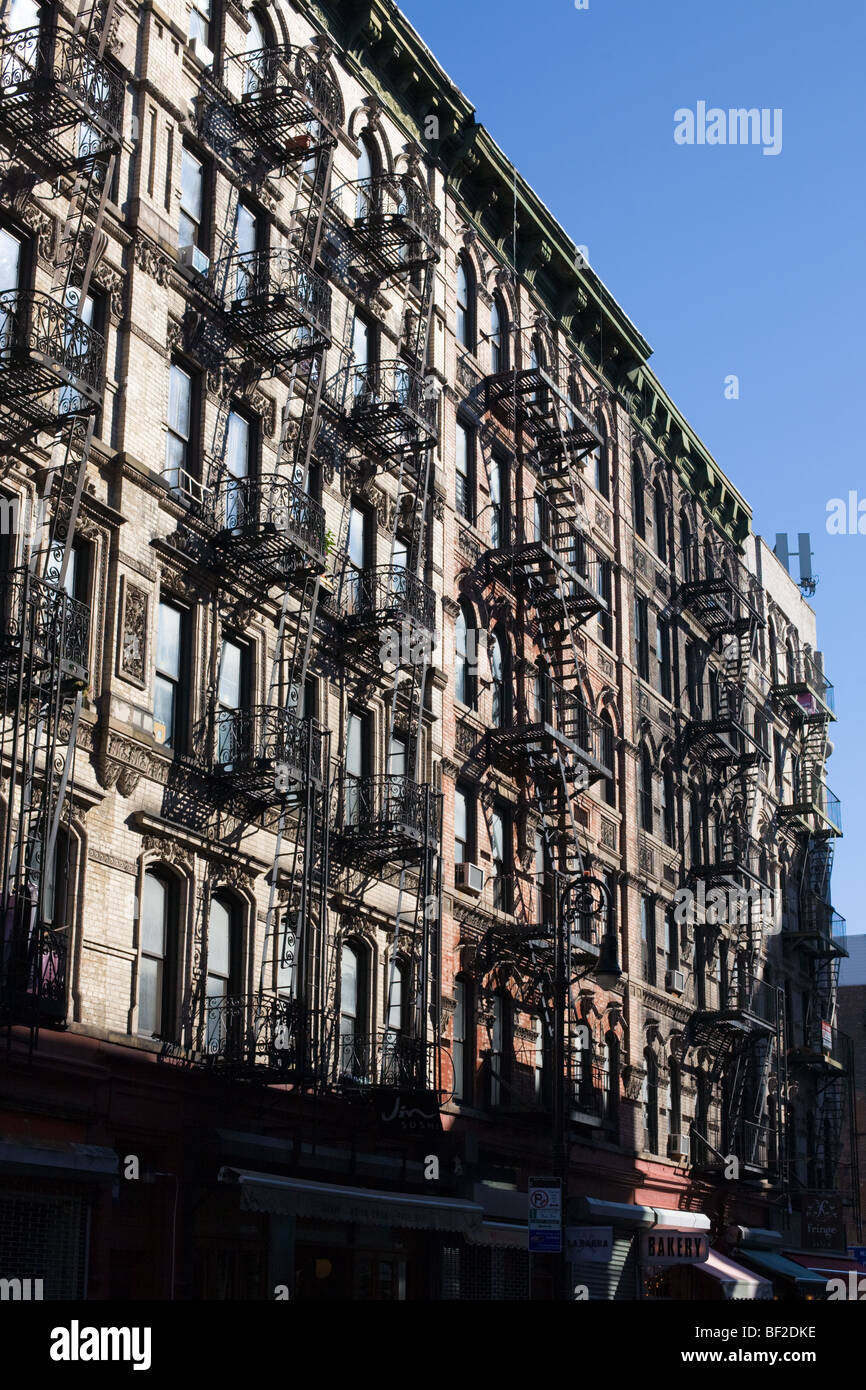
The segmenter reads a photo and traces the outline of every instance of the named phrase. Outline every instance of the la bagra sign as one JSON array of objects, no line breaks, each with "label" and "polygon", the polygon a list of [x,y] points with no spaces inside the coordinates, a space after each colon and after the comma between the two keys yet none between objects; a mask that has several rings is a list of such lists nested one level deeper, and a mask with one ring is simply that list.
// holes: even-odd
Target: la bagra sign
[{"label": "la bagra sign", "polygon": [[706,1233],[693,1230],[686,1231],[669,1228],[657,1228],[641,1232],[641,1259],[643,1263],[659,1265],[672,1265],[705,1262],[709,1254],[709,1238]]}]

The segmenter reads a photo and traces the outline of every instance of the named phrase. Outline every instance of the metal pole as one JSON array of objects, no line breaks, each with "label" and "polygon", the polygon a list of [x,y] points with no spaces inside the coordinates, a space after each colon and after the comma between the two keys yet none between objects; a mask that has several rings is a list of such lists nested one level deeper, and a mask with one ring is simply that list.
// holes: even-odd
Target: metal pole
[{"label": "metal pole", "polygon": [[554,931],[555,954],[553,988],[553,1045],[554,1086],[553,1109],[554,1126],[553,1143],[554,1171],[561,1183],[562,1223],[558,1286],[554,1296],[561,1301],[567,1299],[567,1254],[565,1246],[565,1231],[568,1191],[568,1149],[566,1133],[567,1122],[565,1052],[565,1022],[568,1003],[568,982],[566,973],[565,922],[564,906],[571,886],[558,881],[554,895],[555,914]]}]

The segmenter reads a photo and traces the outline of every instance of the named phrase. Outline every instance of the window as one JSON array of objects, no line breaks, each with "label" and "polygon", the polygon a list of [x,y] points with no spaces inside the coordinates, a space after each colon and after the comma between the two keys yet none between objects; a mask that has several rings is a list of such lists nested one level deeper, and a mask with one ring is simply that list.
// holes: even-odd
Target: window
[{"label": "window", "polygon": [[191,42],[197,40],[207,48],[211,48],[212,9],[211,0],[193,0],[193,6],[190,14],[189,37]]},{"label": "window", "polygon": [[249,26],[245,43],[245,52],[247,59],[244,71],[244,95],[257,92],[267,79],[267,61],[263,51],[273,46],[268,26],[256,12],[251,11],[246,15]]},{"label": "window", "polygon": [[91,547],[85,542],[75,540],[69,550],[64,585],[66,593],[77,602],[85,603],[89,602]]},{"label": "window", "polygon": [[492,725],[496,728],[505,727],[511,715],[510,702],[510,669],[509,650],[506,640],[500,632],[494,632],[491,653],[492,699]]},{"label": "window", "polygon": [[345,767],[346,780],[344,813],[346,825],[359,825],[361,814],[361,792],[360,781],[369,776],[370,764],[370,732],[369,715],[350,710],[347,717]]},{"label": "window", "polygon": [[378,149],[370,135],[365,133],[361,137],[359,143],[359,155],[356,170],[356,203],[355,214],[356,220],[364,220],[377,210],[376,190],[373,181],[380,172],[380,162]]},{"label": "window", "polygon": [[188,246],[201,246],[203,233],[204,181],[204,165],[185,146],[182,151],[180,212],[178,228],[178,245],[181,249]]},{"label": "window", "polygon": [[0,291],[12,291],[18,289],[22,270],[22,240],[4,228],[0,227]]},{"label": "window", "polygon": [[676,835],[676,813],[674,777],[670,768],[664,768],[661,785],[661,806],[664,842],[670,847],[674,847]]},{"label": "window", "polygon": [[690,799],[690,860],[693,867],[701,863],[702,856],[703,835],[702,830],[701,796],[699,791],[693,790]]},{"label": "window", "polygon": [[682,572],[682,581],[688,583],[694,578],[694,552],[692,532],[687,518],[682,516],[680,522],[680,541]]},{"label": "window", "polygon": [[405,1030],[408,993],[406,986],[407,967],[405,961],[397,960],[391,964],[385,980],[385,1009],[386,1031],[391,1034],[399,1034]]},{"label": "window", "polygon": [[656,985],[656,947],[655,904],[652,898],[642,895],[640,901],[641,947],[642,955],[642,971],[644,980],[651,985]]},{"label": "window", "polygon": [[549,856],[543,832],[537,829],[534,834],[535,907],[535,922],[546,929],[550,926],[553,914]]},{"label": "window", "polygon": [[491,354],[491,374],[496,374],[506,371],[508,366],[507,337],[507,317],[503,303],[499,295],[494,295],[491,312],[490,348]]},{"label": "window", "polygon": [[475,672],[477,647],[477,632],[474,625],[474,614],[467,606],[462,605],[458,614],[455,631],[455,700],[473,710],[477,705]]},{"label": "window", "polygon": [[183,654],[188,655],[187,627],[188,619],[186,612],[170,602],[160,601],[158,610],[154,689],[154,736],[166,747],[180,752],[185,751],[186,711],[183,678]]},{"label": "window", "polygon": [[474,432],[458,420],[456,430],[456,478],[455,505],[458,514],[470,522],[474,521],[475,510],[474,497],[475,490],[474,483],[475,448]]},{"label": "window", "polygon": [[670,1108],[669,1123],[669,1133],[674,1134],[682,1134],[682,1103],[681,1070],[680,1064],[672,1057],[669,1064]]},{"label": "window", "polygon": [[466,257],[460,256],[457,267],[457,289],[456,334],[458,343],[471,351],[475,350],[475,292],[474,275]]},{"label": "window", "polygon": [[507,540],[506,529],[506,504],[508,473],[508,461],[495,451],[491,456],[490,473],[490,538],[491,548],[498,549],[505,545]]},{"label": "window", "polygon": [[459,976],[455,982],[455,1011],[453,1025],[452,1051],[454,1099],[471,1104],[474,1096],[475,1029],[473,985],[471,979]]},{"label": "window", "polygon": [[679,945],[678,928],[672,907],[667,906],[664,911],[664,919],[663,923],[665,967],[668,972],[679,968]]},{"label": "window", "polygon": [[542,1104],[546,1098],[545,1071],[546,1045],[546,1036],[545,1023],[542,1017],[537,1016],[532,1019],[533,1037],[532,1043],[533,1053],[533,1096],[537,1104]]},{"label": "window", "polygon": [[212,1053],[223,1051],[228,1042],[233,1041],[234,1025],[241,1021],[227,1006],[227,1001],[239,994],[240,960],[240,914],[236,903],[226,895],[218,894],[212,897],[209,918],[206,990],[207,1002],[207,1052]]},{"label": "window", "polygon": [[158,869],[147,870],[144,876],[141,904],[138,1031],[145,1036],[155,1035],[169,1039],[173,1036],[174,1012],[174,970],[177,947],[177,886],[174,880]]},{"label": "window", "polygon": [[610,494],[610,475],[606,432],[600,419],[597,425],[603,437],[602,443],[596,446],[593,453],[594,482],[596,489],[604,498],[609,500]]},{"label": "window", "polygon": [[225,496],[225,527],[231,530],[241,528],[245,524],[248,493],[243,486],[243,481],[251,475],[253,460],[253,427],[247,417],[233,408],[229,411],[226,440],[226,470],[228,475]]},{"label": "window", "polygon": [[644,1115],[645,1149],[653,1154],[658,1153],[659,1143],[659,1097],[658,1062],[654,1052],[648,1048],[645,1053],[646,1075],[644,1083]]},{"label": "window", "polygon": [[613,603],[611,565],[607,559],[599,559],[596,569],[598,580],[598,593],[603,603],[598,615],[598,640],[609,648],[613,648]]},{"label": "window", "polygon": [[605,777],[603,783],[603,797],[607,805],[616,807],[616,786],[614,730],[611,715],[606,711],[602,711],[601,718],[602,760],[605,766],[613,769],[613,776]]},{"label": "window", "polygon": [[489,1102],[492,1107],[502,1104],[506,1094],[510,1077],[511,1037],[511,997],[503,992],[493,995],[489,1064],[490,1070],[489,1093]]},{"label": "window", "polygon": [[666,699],[670,700],[672,693],[670,647],[670,627],[667,621],[659,617],[656,624],[656,646],[657,688],[660,694]]},{"label": "window", "polygon": [[177,364],[172,364],[170,369],[168,419],[164,476],[169,487],[176,488],[182,485],[182,475],[192,474],[192,423],[193,385],[191,375]]},{"label": "window", "polygon": [[353,394],[354,399],[357,403],[374,391],[375,385],[375,371],[377,356],[377,339],[375,325],[357,312],[353,321],[352,336],[352,360]]},{"label": "window", "polygon": [[619,1039],[615,1033],[611,1032],[606,1035],[602,1055],[602,1116],[609,1122],[615,1122],[618,1113],[619,1093],[620,1057]]},{"label": "window", "polygon": [[12,33],[19,33],[28,29],[40,27],[42,18],[41,7],[35,0],[12,0],[5,22],[7,29]]},{"label": "window", "polygon": [[235,223],[235,242],[236,254],[234,296],[237,301],[244,301],[253,298],[259,291],[256,262],[260,241],[260,222],[255,212],[243,203],[238,203]]},{"label": "window", "polygon": [[653,772],[650,751],[644,746],[641,751],[640,760],[639,791],[641,828],[649,833],[653,833]]},{"label": "window", "polygon": [[490,832],[493,880],[493,895],[494,907],[500,911],[509,913],[512,909],[512,888],[510,875],[512,855],[512,826],[510,816],[505,810],[492,810],[490,818]]},{"label": "window", "polygon": [[656,482],[654,489],[654,517],[655,547],[657,556],[662,563],[667,563],[668,553],[667,526],[667,508],[664,493],[660,484]]},{"label": "window", "polygon": [[218,762],[225,765],[233,764],[245,749],[242,740],[243,723],[235,716],[249,701],[250,649],[234,640],[224,638],[221,647],[217,696],[218,728]]},{"label": "window", "polygon": [[367,953],[356,942],[347,942],[342,946],[340,968],[340,1023],[341,1069],[343,1073],[363,1079],[368,1078],[370,1060],[366,1037],[367,1031]]},{"label": "window", "polygon": [[637,667],[639,676],[648,681],[650,665],[649,642],[648,601],[645,597],[637,595],[635,599],[635,634]]},{"label": "window", "polygon": [[[67,302],[82,324],[98,332],[103,333],[103,308],[102,297],[94,293],[90,293],[77,304],[77,291],[71,296],[67,298]],[[83,403],[79,394],[71,386],[62,386],[59,395],[59,414],[66,416],[80,411]],[[74,329],[65,334],[66,347],[74,348]],[[97,415],[97,424],[96,433],[99,433],[98,427],[99,415]]]},{"label": "window", "polygon": [[373,535],[371,515],[367,509],[353,503],[350,510],[348,534],[347,563],[346,567],[343,599],[347,612],[358,612],[361,608],[365,592],[364,581],[364,573],[370,566],[372,554]]},{"label": "window", "polygon": [[645,497],[643,472],[636,460],[632,466],[632,498],[633,520],[635,532],[641,539],[645,539],[646,528]]},{"label": "window", "polygon": [[475,817],[476,813],[474,793],[469,790],[457,787],[455,791],[454,822],[455,849],[454,854],[455,865],[473,861],[475,857]]}]

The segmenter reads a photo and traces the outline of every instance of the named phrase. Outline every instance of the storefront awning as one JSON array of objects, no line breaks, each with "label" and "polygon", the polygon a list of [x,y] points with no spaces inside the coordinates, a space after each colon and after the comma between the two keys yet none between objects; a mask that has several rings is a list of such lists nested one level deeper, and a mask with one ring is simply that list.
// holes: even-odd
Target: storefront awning
[{"label": "storefront awning", "polygon": [[485,1220],[480,1229],[469,1230],[465,1232],[468,1243],[490,1247],[528,1250],[528,1226]]},{"label": "storefront awning", "polygon": [[772,1283],[737,1264],[727,1256],[711,1248],[707,1260],[694,1265],[700,1272],[717,1281],[721,1285],[724,1299],[771,1299],[773,1295]]},{"label": "storefront awning", "polygon": [[219,1181],[241,1186],[241,1207],[246,1210],[353,1224],[460,1232],[481,1231],[483,1208],[464,1200],[420,1196],[321,1183],[260,1172],[224,1167],[219,1170]]},{"label": "storefront awning", "polygon": [[784,1278],[794,1282],[797,1286],[815,1294],[826,1291],[826,1278],[815,1274],[775,1251],[743,1246],[738,1249],[738,1255],[751,1267],[774,1278]]},{"label": "storefront awning", "polygon": [[845,1277],[852,1272],[859,1274],[866,1274],[866,1268],[855,1260],[846,1256],[827,1253],[821,1255],[801,1252],[786,1252],[786,1257],[797,1264],[818,1274],[822,1277],[835,1275]]},{"label": "storefront awning", "polygon": [[0,1140],[0,1172],[12,1176],[50,1176],[80,1180],[107,1180],[117,1176],[119,1169],[119,1158],[115,1151],[106,1147],[65,1142],[54,1144],[19,1143],[14,1140]]},{"label": "storefront awning", "polygon": [[709,1230],[710,1219],[705,1214],[664,1208],[657,1209],[646,1206],[612,1202],[589,1197],[580,1197],[575,1204],[576,1215],[582,1221],[607,1225],[640,1227],[645,1229],[660,1226],[682,1229]]}]

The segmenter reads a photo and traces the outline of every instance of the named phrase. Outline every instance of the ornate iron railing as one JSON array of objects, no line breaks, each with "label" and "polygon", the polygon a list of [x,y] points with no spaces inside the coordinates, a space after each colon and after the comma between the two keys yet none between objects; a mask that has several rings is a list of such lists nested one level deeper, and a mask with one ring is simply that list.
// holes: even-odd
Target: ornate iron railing
[{"label": "ornate iron railing", "polygon": [[223,300],[230,322],[247,337],[264,339],[296,330],[299,348],[310,348],[311,335],[318,341],[330,341],[331,290],[328,282],[312,270],[304,260],[290,249],[279,249],[237,253],[216,262],[213,271],[213,284]]},{"label": "ornate iron railing", "polygon": [[16,1017],[24,1019],[36,1016],[45,1021],[62,1023],[66,1014],[68,950],[68,930],[33,922],[33,908],[26,902],[22,914],[20,899],[10,896],[5,913],[0,918],[0,1002]]},{"label": "ornate iron railing", "polygon": [[430,633],[436,629],[436,595],[429,586],[402,566],[382,566],[374,569],[360,571],[350,570],[345,574],[342,590],[343,607],[347,617],[359,619],[376,618],[393,622],[405,621]]},{"label": "ornate iron railing", "polygon": [[500,741],[518,741],[525,745],[537,742],[540,748],[543,738],[552,734],[573,745],[606,777],[613,776],[613,748],[610,730],[586,705],[580,696],[545,675],[534,690],[522,693],[517,700],[512,720],[504,711],[502,727],[491,734],[493,745]]},{"label": "ornate iron railing", "polygon": [[197,1049],[208,1064],[234,1069],[264,1067],[280,1071],[291,1071],[297,1067],[302,1053],[304,1014],[297,1001],[277,996],[233,995],[207,996],[204,1000]]},{"label": "ornate iron railing", "polygon": [[386,1030],[383,1035],[345,1034],[339,1037],[338,1078],[342,1083],[403,1089],[423,1088],[425,1082],[425,1046],[422,1040],[407,1036],[395,1030]]},{"label": "ornate iron railing", "polygon": [[299,485],[277,474],[239,479],[229,476],[222,479],[216,490],[216,526],[228,535],[224,539],[224,548],[230,555],[233,543],[244,550],[251,549],[253,555],[260,549],[283,551],[289,546],[296,546],[317,560],[324,562],[326,545],[325,509]]},{"label": "ornate iron railing", "polygon": [[333,375],[324,386],[323,402],[341,421],[344,429],[357,445],[370,447],[384,453],[400,453],[414,447],[431,448],[436,441],[436,398],[428,391],[428,380],[402,360],[386,360],[371,364],[353,364]]},{"label": "ornate iron railing", "polygon": [[409,239],[420,241],[433,258],[439,231],[439,212],[423,185],[410,175],[389,172],[366,179],[347,182],[335,188],[331,194],[330,206],[365,239],[386,241],[396,234],[401,245]]},{"label": "ornate iron railing", "polygon": [[573,516],[560,510],[545,497],[538,495],[533,513],[520,518],[512,517],[508,530],[499,549],[524,567],[534,569],[553,568],[551,561],[563,568],[564,594],[569,598],[574,581],[568,574],[575,576],[591,593],[599,606],[606,608],[608,604],[603,600],[605,571],[610,568],[610,562],[579,529]]},{"label": "ornate iron railing", "polygon": [[[69,102],[78,107],[82,118],[102,129],[113,143],[120,139],[124,96],[124,80],[79,36],[47,26],[0,35],[0,116],[8,115],[10,106],[15,105],[17,122],[24,120],[33,132],[48,131],[67,123],[69,114],[64,105]],[[58,106],[58,96],[64,99]]]},{"label": "ornate iron railing", "polygon": [[104,339],[71,309],[65,307],[48,294],[34,291],[8,290],[0,293],[0,399],[10,401],[24,393],[40,394],[57,386],[72,387],[72,392],[60,391],[58,413],[82,413],[95,408],[99,401],[103,384]]},{"label": "ornate iron railing", "polygon": [[404,775],[391,775],[364,777],[345,775],[343,779],[339,827],[344,837],[370,844],[410,841],[416,841],[420,846],[438,843],[441,815],[441,795],[435,792],[426,784],[416,782]]},{"label": "ornate iron railing", "polygon": [[321,726],[311,718],[299,718],[289,710],[274,706],[254,706],[236,710],[217,710],[214,723],[213,767],[221,775],[232,774],[241,790],[251,778],[251,790],[259,778],[276,792],[289,789],[280,785],[281,774],[287,784],[305,780],[309,769],[315,779],[322,779],[324,736]]},{"label": "ornate iron railing", "polygon": [[769,1026],[775,1022],[777,1007],[777,992],[773,986],[742,969],[734,969],[729,978],[718,987],[718,1008],[706,1011],[727,1014],[748,1015]]},{"label": "ornate iron railing", "polygon": [[37,577],[26,567],[19,567],[0,578],[0,648],[8,659],[23,650],[29,660],[32,671],[57,664],[66,675],[85,680],[88,672],[90,611],[88,606],[73,598],[59,585]]},{"label": "ornate iron railing", "polygon": [[[332,132],[340,126],[341,100],[338,88],[325,67],[307,50],[284,44],[227,56],[225,67],[226,79],[230,92],[238,103],[242,118],[255,130],[265,136],[278,133],[285,139],[292,128],[320,121]],[[319,141],[320,133],[313,131],[298,131],[296,149],[289,138],[287,153],[306,154]]]}]

